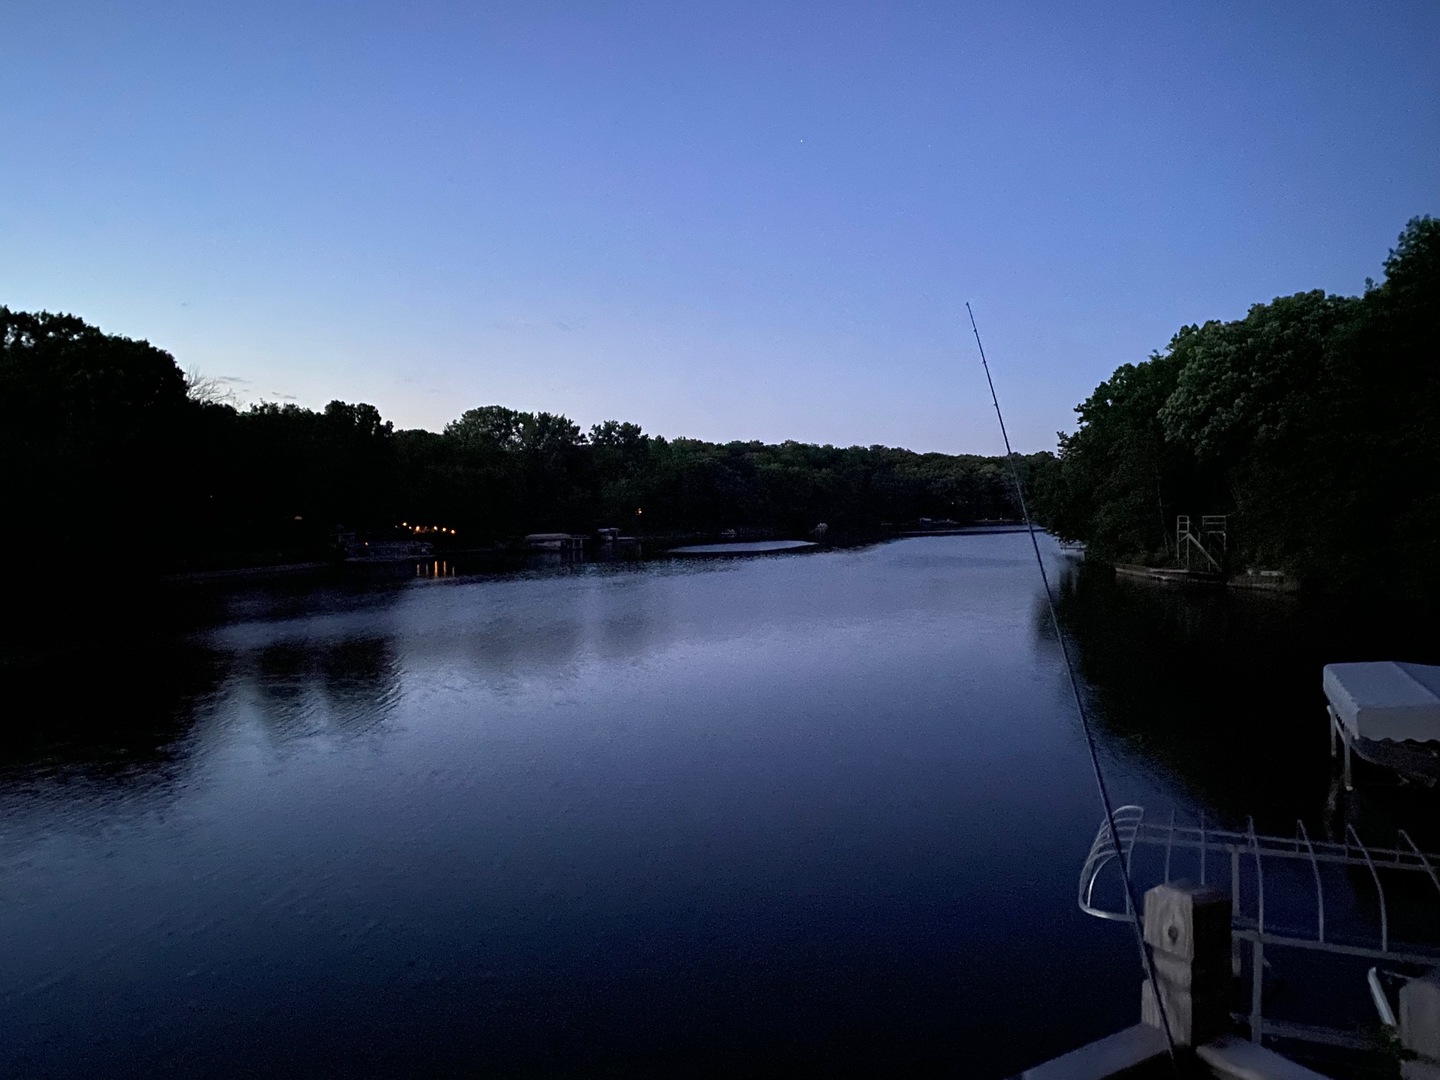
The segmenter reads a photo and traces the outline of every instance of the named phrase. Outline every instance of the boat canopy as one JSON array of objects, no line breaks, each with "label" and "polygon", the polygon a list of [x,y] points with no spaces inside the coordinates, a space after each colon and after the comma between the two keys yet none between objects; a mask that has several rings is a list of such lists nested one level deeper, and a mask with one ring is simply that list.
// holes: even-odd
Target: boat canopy
[{"label": "boat canopy", "polygon": [[1389,661],[1327,664],[1323,671],[1324,692],[1336,716],[1350,734],[1361,739],[1423,742],[1440,741],[1440,666]]}]

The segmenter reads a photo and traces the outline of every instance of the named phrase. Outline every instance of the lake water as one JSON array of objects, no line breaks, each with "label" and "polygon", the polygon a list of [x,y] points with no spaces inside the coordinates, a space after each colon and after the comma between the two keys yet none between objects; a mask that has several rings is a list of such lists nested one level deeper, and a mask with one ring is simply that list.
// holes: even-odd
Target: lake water
[{"label": "lake water", "polygon": [[[12,726],[0,782],[0,1074],[43,1076],[737,1075],[750,1073],[1002,1076],[1136,1020],[1140,972],[1128,928],[1082,916],[1075,904],[1076,875],[1101,818],[1094,785],[1025,535],[922,538],[796,557],[557,566],[520,573],[396,580],[312,579],[187,595],[185,634],[118,654],[8,674]],[[1182,594],[1084,576],[1045,539],[1117,798],[1291,829],[1301,814],[1321,833],[1332,804],[1317,664],[1379,649],[1375,628],[1315,618],[1291,598]],[[1398,658],[1433,660],[1433,639]],[[1370,813],[1408,813],[1403,800]]]}]

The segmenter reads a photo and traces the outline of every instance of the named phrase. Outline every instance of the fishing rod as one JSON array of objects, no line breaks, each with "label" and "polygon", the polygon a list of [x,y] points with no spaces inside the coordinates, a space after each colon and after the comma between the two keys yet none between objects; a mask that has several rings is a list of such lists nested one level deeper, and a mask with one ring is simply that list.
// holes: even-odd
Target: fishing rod
[{"label": "fishing rod", "polygon": [[[1088,751],[1091,765],[1112,843],[1118,856],[1120,847],[1112,800],[1103,775],[1096,742],[1077,676],[1060,623],[1046,567],[1039,548],[1036,530],[1025,499],[1023,488],[991,373],[971,305],[965,303],[1006,450],[1006,458],[1024,522],[1031,542],[1044,590],[1050,617],[1060,648]],[[1136,915],[1133,925],[1143,968],[1148,975],[1165,1035],[1170,1060],[1178,1078],[1179,1066],[1167,1010],[1161,992],[1154,959],[1144,940],[1140,917],[1140,908],[1126,858],[1117,858],[1130,908]]]}]

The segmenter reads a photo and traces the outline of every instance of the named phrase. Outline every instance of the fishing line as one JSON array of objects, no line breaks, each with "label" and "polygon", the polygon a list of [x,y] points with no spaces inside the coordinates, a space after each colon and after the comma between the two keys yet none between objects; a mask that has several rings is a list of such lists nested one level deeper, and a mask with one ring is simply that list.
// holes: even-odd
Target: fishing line
[{"label": "fishing line", "polygon": [[1133,924],[1143,967],[1148,974],[1165,1035],[1171,1063],[1179,1076],[1179,1068],[1168,1015],[1161,993],[1153,957],[1145,944],[1141,922],[1143,909],[1139,905],[1126,859],[1122,857],[1112,801],[1102,771],[1096,742],[1063,631],[1061,627],[1046,567],[1038,545],[1036,530],[1028,510],[1021,481],[990,371],[971,306],[967,300],[965,307],[969,316],[1000,428],[1012,479],[1039,570],[1050,616],[1064,661],[1109,831],[1131,910],[1136,915]]}]

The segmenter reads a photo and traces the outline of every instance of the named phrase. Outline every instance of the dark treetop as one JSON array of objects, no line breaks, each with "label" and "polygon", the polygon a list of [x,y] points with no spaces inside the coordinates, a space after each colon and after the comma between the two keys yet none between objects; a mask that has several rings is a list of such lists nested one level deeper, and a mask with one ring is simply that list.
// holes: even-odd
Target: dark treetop
[{"label": "dark treetop", "polygon": [[585,431],[565,416],[488,406],[467,410],[441,432],[393,429],[374,406],[333,401],[322,412],[269,402],[238,409],[205,380],[183,375],[171,355],[147,343],[108,335],[72,316],[14,312],[0,306],[0,497],[10,514],[3,540],[12,559],[44,553],[105,556],[111,569],[239,565],[323,556],[341,529],[379,538],[406,536],[402,523],[444,527],[424,537],[455,547],[485,546],[536,531],[584,532],[608,526],[649,535],[744,529],[797,533],[825,522],[837,533],[860,533],[925,516],[963,521],[1014,516],[1017,509],[1002,460],[920,453],[900,449],[735,442],[727,444],[650,437],[634,424],[608,421]]},{"label": "dark treetop", "polygon": [[1384,265],[1386,279],[1355,298],[1312,291],[1255,305],[1243,320],[1183,327],[1166,349],[1142,363],[1123,365],[1076,410],[1081,421],[1074,435],[1060,435],[1059,462],[1036,479],[1038,507],[1056,534],[1086,541],[1092,553],[1115,560],[1172,561],[1176,515],[1229,514],[1231,569],[1280,569],[1317,584],[1341,588],[1440,592],[1434,537],[1440,536],[1440,221],[1425,216],[1410,221]]}]

